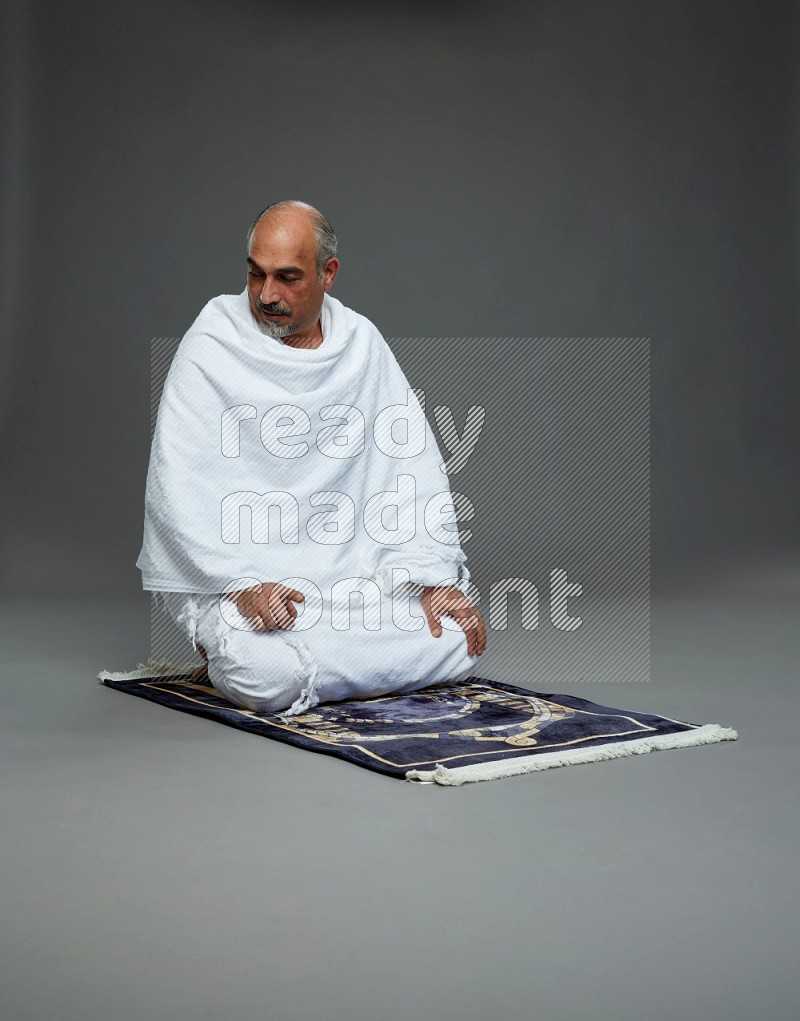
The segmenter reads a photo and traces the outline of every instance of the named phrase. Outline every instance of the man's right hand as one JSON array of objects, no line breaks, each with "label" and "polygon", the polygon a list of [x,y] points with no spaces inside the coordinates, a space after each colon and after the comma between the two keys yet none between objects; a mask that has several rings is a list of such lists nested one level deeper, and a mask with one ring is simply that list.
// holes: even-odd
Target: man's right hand
[{"label": "man's right hand", "polygon": [[279,583],[261,583],[259,586],[227,594],[242,615],[254,622],[257,631],[288,630],[292,627],[298,611],[292,603],[305,601],[303,593]]}]

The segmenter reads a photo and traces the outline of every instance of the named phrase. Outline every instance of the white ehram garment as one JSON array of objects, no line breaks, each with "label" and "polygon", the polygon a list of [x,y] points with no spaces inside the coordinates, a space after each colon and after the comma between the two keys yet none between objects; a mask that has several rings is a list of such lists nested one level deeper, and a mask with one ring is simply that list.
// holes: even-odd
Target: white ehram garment
[{"label": "white ehram garment", "polygon": [[171,615],[186,636],[206,651],[210,681],[226,699],[245,709],[260,712],[281,712],[290,717],[307,711],[320,703],[414,691],[434,683],[457,682],[473,675],[477,657],[468,655],[465,635],[453,621],[445,617],[441,636],[434,639],[424,618],[419,595],[410,594],[398,615],[404,621],[409,611],[420,627],[415,633],[393,626],[391,595],[379,595],[380,628],[375,629],[379,613],[365,613],[363,619],[355,599],[349,630],[338,630],[332,623],[346,624],[346,606],[339,621],[326,612],[309,630],[256,632],[227,599],[223,618],[217,595],[166,592],[161,595]]},{"label": "white ehram garment", "polygon": [[[185,594],[168,598],[171,613],[182,620],[192,641],[203,618],[207,641],[251,659],[270,649],[272,661],[292,655],[292,675],[303,682],[288,712],[303,712],[319,701],[412,689],[468,673],[475,659],[466,655],[466,638],[452,619],[443,619],[444,635],[434,639],[422,617],[419,586],[449,584],[468,592],[469,574],[457,535],[451,494],[439,451],[423,409],[385,340],[371,322],[326,293],[321,314],[323,342],[317,349],[296,349],[262,333],[253,322],[246,292],[212,298],[183,338],[169,371],[160,404],[147,479],[143,546],[138,561],[144,590]],[[248,633],[248,624],[221,594],[261,581],[282,581],[304,592],[306,599],[293,631]],[[361,627],[345,620],[349,588],[362,590],[372,607]],[[399,606],[400,627],[392,617],[392,606]],[[214,603],[216,624],[210,623],[209,608]],[[422,624],[415,631],[407,611]]]}]

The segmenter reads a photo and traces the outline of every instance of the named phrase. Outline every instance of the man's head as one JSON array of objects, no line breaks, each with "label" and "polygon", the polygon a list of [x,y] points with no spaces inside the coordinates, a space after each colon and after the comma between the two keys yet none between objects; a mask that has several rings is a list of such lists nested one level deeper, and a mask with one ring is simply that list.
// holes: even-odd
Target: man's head
[{"label": "man's head", "polygon": [[291,337],[298,347],[319,337],[318,324],[324,293],[330,290],[339,267],[336,257],[337,239],[327,220],[314,207],[299,201],[289,200],[272,204],[259,214],[248,233],[248,291],[250,307],[256,323],[263,332],[277,339]]}]

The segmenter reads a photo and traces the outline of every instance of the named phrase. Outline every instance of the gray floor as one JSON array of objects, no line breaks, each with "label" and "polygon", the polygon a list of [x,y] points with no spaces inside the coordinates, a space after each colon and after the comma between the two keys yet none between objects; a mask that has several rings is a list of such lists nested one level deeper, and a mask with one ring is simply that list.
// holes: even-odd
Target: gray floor
[{"label": "gray floor", "polygon": [[[95,682],[98,669],[129,669],[148,652],[150,603],[70,605],[3,602],[2,863],[0,989],[7,1021],[165,1021],[202,1018],[352,1021],[520,1019],[773,1019],[798,1016],[797,799],[798,759],[798,577],[775,564],[749,576],[719,577],[653,603],[653,672],[649,684],[560,684],[559,691],[700,723],[715,722],[738,729],[739,741],[632,757],[454,788],[404,783],[123,695]],[[531,637],[494,633],[480,672],[503,680],[535,656]]]}]

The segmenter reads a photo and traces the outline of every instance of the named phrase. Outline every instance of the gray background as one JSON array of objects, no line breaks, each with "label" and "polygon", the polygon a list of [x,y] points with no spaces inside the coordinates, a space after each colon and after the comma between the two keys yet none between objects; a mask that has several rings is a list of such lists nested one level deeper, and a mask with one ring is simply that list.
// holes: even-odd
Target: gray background
[{"label": "gray background", "polygon": [[[0,360],[2,455],[3,827],[2,986],[10,1019],[394,1018],[778,1018],[797,1014],[796,834],[798,605],[796,422],[797,319],[797,23],[793,5],[709,2],[321,4],[37,2],[4,4],[3,332]],[[739,741],[449,789],[411,786],[126,697],[94,683],[98,669],[128,669],[148,653],[151,607],[136,570],[149,442],[151,338],[181,336],[209,296],[242,290],[244,230],[260,207],[293,196],[321,207],[340,235],[342,268],[333,293],[379,325],[414,384],[461,417],[472,402],[487,407],[487,430],[459,486],[477,506],[470,565],[479,586],[510,573],[540,578],[564,467],[537,452],[529,397],[540,378],[534,337],[651,337],[653,672],[650,684],[588,684],[567,670],[548,669],[544,634],[491,633],[482,675],[739,731]],[[598,536],[573,515],[558,540],[583,556]],[[626,599],[624,571],[611,602]]]},{"label": "gray background", "polygon": [[[437,404],[484,403],[489,431],[508,403],[507,387],[531,377],[530,345],[486,338],[645,336],[652,337],[653,577],[656,586],[713,560],[781,550],[796,534],[793,394],[796,371],[796,165],[791,132],[796,40],[788,6],[747,3],[371,4],[54,3],[11,4],[8,67],[15,88],[7,110],[10,157],[4,283],[8,298],[2,354],[4,480],[3,585],[17,592],[102,596],[135,594],[148,446],[150,338],[182,335],[210,296],[243,288],[243,235],[254,214],[275,198],[300,197],[322,208],[340,235],[342,268],[333,293],[376,323],[386,337],[465,338],[458,370],[444,376],[445,350],[434,341],[400,344],[397,354]],[[508,477],[464,480],[481,522],[471,562],[486,580],[524,558],[530,489],[546,489],[552,462],[529,474],[532,448],[516,450]],[[500,429],[488,433],[480,454],[489,465]],[[524,436],[525,408],[514,407],[516,435]]]}]

